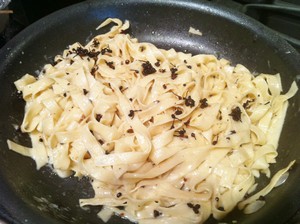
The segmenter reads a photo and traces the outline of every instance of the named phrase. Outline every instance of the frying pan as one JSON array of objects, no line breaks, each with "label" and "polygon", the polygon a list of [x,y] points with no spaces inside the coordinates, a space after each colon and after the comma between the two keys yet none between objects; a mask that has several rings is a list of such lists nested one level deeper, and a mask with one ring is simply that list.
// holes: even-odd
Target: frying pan
[{"label": "frying pan", "polygon": [[[28,137],[15,129],[15,125],[20,124],[22,120],[24,109],[24,103],[12,83],[27,72],[34,74],[41,69],[44,64],[52,61],[54,56],[62,52],[68,45],[77,41],[84,44],[94,36],[108,30],[94,30],[106,17],[116,17],[122,20],[128,19],[131,23],[130,33],[141,41],[150,42],[167,49],[172,47],[178,50],[193,53],[208,53],[229,59],[234,64],[241,63],[254,72],[275,73],[280,72],[285,93],[291,84],[300,75],[300,58],[294,49],[277,35],[267,28],[246,16],[206,1],[187,0],[141,1],[137,0],[115,1],[86,1],[58,11],[40,20],[23,31],[2,48],[0,54],[0,213],[1,217],[9,223],[28,223],[32,224],[41,223],[47,224],[54,223],[101,223],[96,214],[100,207],[95,207],[84,210],[78,206],[78,199],[94,196],[88,179],[84,178],[79,180],[73,177],[62,179],[52,172],[50,167],[44,167],[37,171],[33,160],[8,150],[5,139],[10,139],[29,146],[30,142]],[[234,211],[222,221],[231,223],[233,219],[240,223],[276,223],[280,224],[285,223],[295,214],[300,207],[300,168],[296,165],[291,171],[287,182],[274,190],[266,196],[266,205],[256,213],[251,215],[244,215],[238,211]],[[293,159],[300,161],[300,143],[299,139],[300,121],[299,110],[300,96],[299,92],[291,99],[279,146],[279,156],[276,164],[272,165],[271,170],[273,174],[278,170],[284,167]],[[188,30],[190,26],[200,30],[204,34],[201,36],[188,34]],[[128,221],[115,217],[108,223],[129,223]],[[265,185],[268,180],[262,179],[258,182]],[[218,223],[211,218],[206,223]]]}]

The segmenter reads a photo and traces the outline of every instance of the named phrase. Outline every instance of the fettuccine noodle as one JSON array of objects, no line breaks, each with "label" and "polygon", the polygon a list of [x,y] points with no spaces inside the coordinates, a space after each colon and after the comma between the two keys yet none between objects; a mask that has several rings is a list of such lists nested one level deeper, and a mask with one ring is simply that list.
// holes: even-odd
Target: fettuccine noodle
[{"label": "fettuccine noodle", "polygon": [[256,180],[262,173],[271,178],[269,165],[276,162],[278,142],[289,100],[296,92],[298,88],[294,82],[287,94],[281,95],[282,89],[279,75],[260,74],[255,76],[241,64],[233,66],[226,59],[218,59],[212,55],[193,55],[175,51],[159,49],[151,43],[141,43],[125,32],[129,27],[129,22],[122,23],[119,19],[108,19],[98,27],[100,28],[112,22],[115,24],[108,33],[96,36],[86,46],[76,43],[68,47],[62,54],[55,57],[55,64],[46,64],[37,79],[28,73],[15,82],[18,91],[22,92],[26,105],[24,119],[20,129],[31,136],[32,147],[28,148],[8,140],[9,148],[23,155],[32,157],[36,162],[38,169],[49,163],[62,178],[73,174],[77,177],[88,176],[95,192],[95,197],[80,200],[80,206],[95,205],[105,205],[98,215],[106,222],[113,213],[137,223],[203,223],[210,215],[219,220],[237,206],[250,214],[264,204],[264,196],[272,190],[285,172],[293,165],[293,161],[272,177],[270,183],[263,189],[250,196],[257,186]]}]

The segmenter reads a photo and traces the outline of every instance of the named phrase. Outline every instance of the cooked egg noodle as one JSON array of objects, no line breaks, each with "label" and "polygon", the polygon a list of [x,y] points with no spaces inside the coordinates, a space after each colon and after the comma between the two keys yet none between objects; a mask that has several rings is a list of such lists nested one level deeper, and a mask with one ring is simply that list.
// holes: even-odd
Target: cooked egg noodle
[{"label": "cooked egg noodle", "polygon": [[226,59],[218,59],[212,55],[195,55],[160,49],[149,43],[140,43],[124,31],[129,28],[129,21],[123,23],[117,19],[108,19],[97,28],[101,28],[111,23],[115,24],[108,33],[97,35],[86,47],[76,42],[55,58],[55,64],[47,64],[37,79],[33,75],[27,74],[14,83],[26,102],[25,115],[20,129],[31,136],[32,147],[28,148],[8,140],[9,148],[23,155],[32,157],[36,162],[38,169],[49,163],[60,176],[65,177],[73,174],[78,177],[89,176],[96,196],[80,200],[80,206],[95,205],[105,205],[99,216],[106,221],[115,213],[132,221],[142,223],[183,223],[203,223],[211,214],[217,219],[221,219],[238,204],[241,209],[269,193],[283,174],[291,167],[292,163],[273,176],[269,185],[244,201],[245,196],[256,187],[256,179],[263,173],[270,177],[269,165],[276,162],[277,146],[287,107],[287,100],[296,93],[297,87],[295,82],[287,94],[280,96],[282,89],[279,75],[262,74],[255,76],[241,64],[233,66]]}]

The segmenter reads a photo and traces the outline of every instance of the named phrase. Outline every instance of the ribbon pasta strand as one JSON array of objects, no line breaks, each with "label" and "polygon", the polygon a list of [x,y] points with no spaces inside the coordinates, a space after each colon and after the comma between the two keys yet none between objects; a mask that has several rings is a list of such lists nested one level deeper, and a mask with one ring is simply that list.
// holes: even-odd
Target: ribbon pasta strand
[{"label": "ribbon pasta strand", "polygon": [[252,196],[245,199],[256,187],[256,178],[263,173],[270,177],[269,165],[276,162],[277,146],[289,99],[297,92],[297,85],[293,83],[289,92],[281,96],[282,89],[280,75],[260,74],[255,76],[242,65],[232,66],[228,60],[218,59],[212,55],[194,55],[177,52],[173,49],[168,50],[160,49],[149,43],[141,43],[124,32],[129,28],[129,22],[110,18],[103,22],[98,28],[114,23],[110,31],[95,37],[85,47],[78,43],[69,46],[62,54],[55,57],[55,63],[45,65],[37,79],[28,73],[15,82],[17,90],[21,92],[26,103],[24,119],[21,126],[22,131],[29,134],[32,140],[32,147],[25,147],[9,140],[7,141],[9,148],[23,155],[32,157],[36,162],[38,169],[48,163],[53,166],[53,170],[63,177],[71,175],[91,177],[95,194],[94,198],[80,199],[80,206],[95,205],[104,205],[99,217],[108,222],[110,215],[116,214],[137,223],[203,223],[211,215],[219,220],[238,205],[240,209],[246,208],[248,213],[256,211],[263,203],[258,201],[273,189],[281,177],[292,166],[293,162],[273,176],[269,185]]}]

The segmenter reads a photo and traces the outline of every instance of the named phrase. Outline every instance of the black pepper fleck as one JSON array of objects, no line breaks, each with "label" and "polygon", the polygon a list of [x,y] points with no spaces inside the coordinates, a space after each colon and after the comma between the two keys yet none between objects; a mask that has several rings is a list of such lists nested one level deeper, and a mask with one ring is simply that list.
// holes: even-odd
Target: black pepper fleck
[{"label": "black pepper fleck", "polygon": [[88,90],[84,89],[83,90],[83,94],[86,95],[88,94]]},{"label": "black pepper fleck", "polygon": [[248,100],[244,103],[243,104],[244,109],[249,109],[251,105],[249,104],[255,101],[254,100],[253,98],[252,100]]},{"label": "black pepper fleck", "polygon": [[132,118],[130,119],[133,119],[135,114],[135,112],[143,111],[141,110],[130,110],[128,116]]},{"label": "black pepper fleck", "polygon": [[170,69],[171,73],[171,79],[173,80],[177,78],[178,74],[177,73],[178,69],[173,67],[173,68]]},{"label": "black pepper fleck", "polygon": [[191,133],[191,137],[193,137],[196,141],[196,137],[195,133]]},{"label": "black pepper fleck", "polygon": [[156,70],[151,64],[149,61],[145,61],[147,62],[142,63],[142,67],[143,69],[142,74],[145,76],[152,74],[156,72]]},{"label": "black pepper fleck", "polygon": [[154,122],[154,117],[152,116],[149,121],[152,123]]},{"label": "black pepper fleck", "polygon": [[92,67],[91,71],[91,75],[94,76],[96,75],[96,70],[97,72],[98,68],[99,67],[96,66]]},{"label": "black pepper fleck", "polygon": [[194,107],[195,105],[195,101],[190,97],[192,96],[187,96],[189,97],[185,98],[185,105],[190,107]]},{"label": "black pepper fleck", "polygon": [[94,50],[90,51],[89,50],[82,47],[77,47],[79,48],[73,49],[73,52],[77,54],[78,56],[82,57],[87,56],[91,58],[97,58],[97,56],[101,53],[99,52]]},{"label": "black pepper fleck", "polygon": [[159,210],[154,210],[153,213],[153,215],[155,218],[161,215],[161,212],[157,211]]},{"label": "black pepper fleck", "polygon": [[187,205],[189,208],[193,208],[192,209],[195,214],[199,214],[200,211],[198,210],[201,208],[200,204],[195,204],[195,205],[191,203],[187,203]]},{"label": "black pepper fleck", "polygon": [[100,114],[96,114],[96,118],[95,118],[99,123],[102,118],[102,115]]},{"label": "black pepper fleck", "polygon": [[129,29],[123,30],[123,28],[120,32],[120,34],[129,34]]},{"label": "black pepper fleck", "polygon": [[175,73],[179,70],[176,68],[172,68],[170,69],[171,73]]},{"label": "black pepper fleck", "polygon": [[200,100],[200,108],[204,109],[205,108],[209,106],[209,104],[207,102],[207,98],[204,98]]},{"label": "black pepper fleck", "polygon": [[175,112],[175,115],[181,115],[183,112],[182,111],[177,109]]},{"label": "black pepper fleck", "polygon": [[108,62],[107,61],[105,62],[108,67],[114,70],[115,68],[114,63],[112,61]]},{"label": "black pepper fleck", "polygon": [[189,208],[193,208],[195,206],[191,203],[187,203],[187,205]]},{"label": "black pepper fleck", "polygon": [[179,134],[178,135],[174,135],[175,137],[179,137],[184,138],[188,136],[185,136],[186,130],[184,129],[182,129],[175,132]]},{"label": "black pepper fleck", "polygon": [[101,49],[101,54],[103,55],[107,53],[112,53],[112,50],[109,48],[105,48]]},{"label": "black pepper fleck", "polygon": [[188,126],[190,123],[190,119],[188,119],[185,123],[184,121],[184,125]]},{"label": "black pepper fleck", "polygon": [[224,207],[220,206],[219,208],[218,206],[218,210],[223,211],[225,211]]},{"label": "black pepper fleck", "polygon": [[116,196],[118,198],[120,198],[122,195],[121,191],[120,193],[119,191]]},{"label": "black pepper fleck", "polygon": [[177,73],[172,73],[171,75],[171,79],[173,79],[173,80],[177,78]]},{"label": "black pepper fleck", "polygon": [[234,121],[240,121],[241,123],[241,113],[242,113],[239,107],[236,107],[232,109],[230,114],[228,115],[231,116]]},{"label": "black pepper fleck", "polygon": [[132,118],[133,120],[134,116],[134,110],[130,110],[128,116]]},{"label": "black pepper fleck", "polygon": [[199,214],[199,210],[201,206],[199,204],[195,204],[197,205],[194,205],[193,210],[195,214]]},{"label": "black pepper fleck", "polygon": [[134,133],[133,129],[131,128],[127,130],[127,133]]},{"label": "black pepper fleck", "polygon": [[97,39],[93,39],[93,45],[94,47],[98,47],[100,43]]}]

